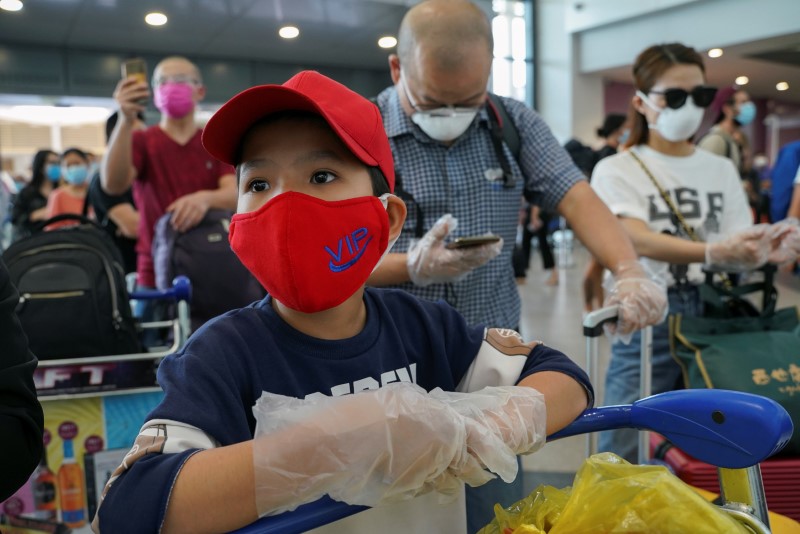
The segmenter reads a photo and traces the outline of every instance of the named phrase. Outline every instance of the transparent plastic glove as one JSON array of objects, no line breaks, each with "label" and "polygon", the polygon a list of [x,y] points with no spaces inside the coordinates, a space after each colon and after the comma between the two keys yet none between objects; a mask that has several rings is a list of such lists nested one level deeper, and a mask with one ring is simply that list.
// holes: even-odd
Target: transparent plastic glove
[{"label": "transparent plastic glove", "polygon": [[450,214],[444,214],[424,236],[411,245],[407,253],[407,268],[411,279],[414,284],[420,286],[425,286],[435,283],[454,282],[463,279],[473,270],[487,263],[496,257],[501,252],[503,245],[503,239],[495,243],[460,249],[446,249],[445,240],[449,234],[457,228],[457,219]]},{"label": "transparent plastic glove", "polygon": [[705,252],[705,263],[714,269],[731,272],[737,272],[753,270],[765,264],[768,260],[773,248],[773,241],[769,225],[760,224],[739,232],[727,238],[717,242],[707,244]]},{"label": "transparent plastic glove", "polygon": [[668,311],[668,303],[666,289],[666,283],[664,278],[653,273],[639,261],[629,261],[620,263],[614,276],[607,278],[604,285],[606,293],[604,307],[615,305],[619,308],[617,323],[607,324],[604,328],[607,335],[612,343],[618,341],[626,344],[630,343],[634,332],[650,325],[658,324],[665,319]]},{"label": "transparent plastic glove", "polygon": [[[515,454],[528,454],[536,451],[544,445],[546,437],[546,408],[544,396],[538,391],[530,387],[512,386],[493,386],[472,393],[446,392],[437,388],[429,394],[454,408],[458,413],[480,423],[480,428],[499,436],[507,447]],[[495,454],[497,451],[473,451],[486,466],[500,466],[506,458],[484,458],[484,453]],[[513,472],[503,473],[496,469],[492,469],[507,482],[512,482],[517,473],[517,462],[512,460]]]},{"label": "transparent plastic glove", "polygon": [[470,450],[505,449],[513,462],[513,452],[505,446],[500,438],[480,428],[478,423],[457,413],[452,407],[428,395],[421,387],[407,383],[397,383],[372,391],[337,397],[317,397],[304,400],[264,393],[253,408],[257,424],[253,444],[256,504],[259,515],[282,513],[325,495],[347,503],[371,506],[405,500],[434,490],[452,500],[461,490],[461,481],[478,486],[493,478]]},{"label": "transparent plastic glove", "polygon": [[770,227],[770,233],[772,241],[770,253],[768,259],[769,263],[780,265],[795,262],[800,254],[800,223],[797,219],[791,218],[772,225]]}]

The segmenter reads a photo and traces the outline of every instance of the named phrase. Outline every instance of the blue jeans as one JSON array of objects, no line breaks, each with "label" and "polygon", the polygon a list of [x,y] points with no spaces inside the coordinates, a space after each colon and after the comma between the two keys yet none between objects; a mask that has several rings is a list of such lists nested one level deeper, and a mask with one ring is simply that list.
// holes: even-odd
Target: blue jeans
[{"label": "blue jeans", "polygon": [[505,483],[502,479],[497,478],[481,486],[473,488],[468,486],[466,488],[467,530],[469,534],[475,534],[495,518],[494,505],[499,502],[503,508],[507,507],[524,498],[523,477],[521,459],[517,456],[518,468],[518,475],[512,483]]},{"label": "blue jeans", "polygon": [[[618,342],[612,345],[610,362],[605,381],[604,405],[630,404],[639,398],[641,334],[637,332],[628,346]],[[652,380],[652,395],[681,388],[682,380],[680,367],[672,358],[669,345],[669,326],[667,320],[653,327]],[[608,451],[614,453],[635,464],[638,459],[638,429],[620,429],[599,433],[598,450],[602,452]],[[679,288],[670,288],[668,292],[670,314],[680,313],[689,316],[700,316],[702,311],[697,286],[685,285]]]}]

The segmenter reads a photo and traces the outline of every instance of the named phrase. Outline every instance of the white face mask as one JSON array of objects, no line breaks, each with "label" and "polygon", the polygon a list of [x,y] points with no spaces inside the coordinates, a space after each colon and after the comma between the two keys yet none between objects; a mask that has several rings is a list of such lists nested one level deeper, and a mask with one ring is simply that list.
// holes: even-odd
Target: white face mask
[{"label": "white face mask", "polygon": [[673,109],[668,107],[660,108],[654,105],[642,91],[637,90],[636,93],[648,107],[659,113],[655,124],[648,123],[649,128],[657,130],[662,137],[667,140],[672,142],[676,142],[688,140],[699,128],[703,118],[704,113],[704,109],[696,106],[691,97],[687,98],[683,106],[677,109]]},{"label": "white face mask", "polygon": [[406,84],[405,78],[401,73],[401,82],[407,98],[411,106],[415,110],[411,117],[412,122],[418,125],[422,131],[434,140],[445,142],[452,141],[459,137],[469,128],[478,112],[479,108],[471,108],[447,106],[429,110],[419,110]]}]

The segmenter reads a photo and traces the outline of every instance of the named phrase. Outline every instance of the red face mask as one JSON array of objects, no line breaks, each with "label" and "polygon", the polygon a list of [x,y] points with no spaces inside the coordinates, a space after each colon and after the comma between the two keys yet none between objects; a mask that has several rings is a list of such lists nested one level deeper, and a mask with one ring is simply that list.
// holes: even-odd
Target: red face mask
[{"label": "red face mask", "polygon": [[291,309],[306,313],[314,313],[338,306],[355,293],[365,282],[382,257],[388,246],[389,226],[388,215],[380,199],[376,197],[361,197],[339,201],[326,201],[297,192],[288,192],[278,195],[255,212],[233,215],[230,226],[229,238],[232,249],[243,263],[263,285],[272,297]]}]

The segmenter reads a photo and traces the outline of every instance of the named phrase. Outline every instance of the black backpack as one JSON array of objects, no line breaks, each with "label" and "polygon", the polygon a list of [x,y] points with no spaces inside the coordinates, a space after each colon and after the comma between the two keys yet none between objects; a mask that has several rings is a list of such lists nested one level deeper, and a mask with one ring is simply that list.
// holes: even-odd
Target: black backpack
[{"label": "black backpack", "polygon": [[585,145],[576,139],[571,139],[563,146],[575,164],[584,174],[587,178],[591,178],[593,169],[598,161],[598,154],[590,147]]},{"label": "black backpack", "polygon": [[[63,214],[38,224],[31,235],[12,244],[2,255],[8,267],[11,281],[19,290],[20,300],[16,312],[28,337],[31,351],[40,359],[56,359],[126,354],[143,352],[132,315],[119,252],[105,230],[81,215]],[[80,224],[43,232],[45,226],[64,220],[73,220]]]},{"label": "black backpack", "polygon": [[260,284],[246,268],[231,249],[228,239],[228,228],[232,212],[225,210],[211,209],[197,226],[186,232],[176,232],[170,223],[172,214],[165,214],[156,222],[152,247],[152,252],[157,289],[166,289],[172,286],[172,280],[179,275],[188,276],[192,286],[192,299],[190,308],[191,322],[193,331],[210,319],[234,309],[240,308],[264,297],[266,293]]}]

